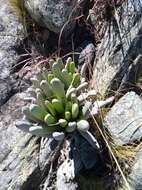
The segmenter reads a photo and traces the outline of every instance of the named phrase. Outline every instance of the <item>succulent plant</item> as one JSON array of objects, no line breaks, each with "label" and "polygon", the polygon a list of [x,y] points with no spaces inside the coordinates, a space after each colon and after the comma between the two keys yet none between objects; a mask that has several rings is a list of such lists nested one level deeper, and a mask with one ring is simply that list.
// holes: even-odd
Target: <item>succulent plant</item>
[{"label": "succulent plant", "polygon": [[86,138],[90,144],[94,145],[98,148],[98,145],[96,141],[89,131],[89,123],[87,120],[92,114],[94,115],[98,113],[99,108],[103,106],[112,101],[113,101],[113,97],[104,101],[95,101],[91,98],[97,95],[94,90],[87,91],[88,84],[80,75],[76,70],[75,65],[71,58],[68,58],[64,66],[62,61],[59,57],[56,61],[51,60],[50,63],[51,70],[48,72],[45,70],[36,78],[31,79],[33,85],[28,90],[32,97],[32,103],[30,106],[23,109],[24,116],[24,120],[16,124],[17,127],[22,130],[38,136],[51,136],[57,140],[62,140],[67,133],[72,133],[76,130],[78,130],[82,136]]}]

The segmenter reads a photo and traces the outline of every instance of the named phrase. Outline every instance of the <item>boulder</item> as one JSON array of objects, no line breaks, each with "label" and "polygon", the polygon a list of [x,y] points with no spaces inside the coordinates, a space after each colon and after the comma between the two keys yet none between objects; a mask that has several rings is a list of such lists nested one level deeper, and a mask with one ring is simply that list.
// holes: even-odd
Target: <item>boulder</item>
[{"label": "boulder", "polygon": [[111,109],[107,114],[105,118],[104,124],[107,129],[110,133],[114,141],[117,145],[122,145],[126,144],[131,143],[136,140],[140,140],[142,136],[142,100],[135,92],[131,91],[126,94],[116,103],[114,105]]},{"label": "boulder", "polygon": [[96,58],[94,64],[94,72],[92,80],[92,84],[95,89],[103,95],[110,93],[116,92],[119,88],[119,86],[124,75],[126,74],[129,67],[133,62],[138,55],[142,53],[142,13],[141,11],[142,5],[139,0],[135,0],[134,4],[131,0],[127,0],[129,1],[125,3],[124,2],[121,8],[114,11],[114,16],[109,27],[107,28],[104,36],[96,54]]},{"label": "boulder", "polygon": [[41,173],[38,164],[38,152],[39,146],[37,142],[37,139],[30,135],[22,132],[15,127],[15,123],[18,119],[22,118],[21,109],[21,107],[25,105],[27,103],[23,100],[25,96],[25,93],[20,93],[15,95],[6,103],[6,104],[1,107],[0,120],[0,137],[1,141],[0,150],[0,190],[22,190],[20,189],[26,190],[28,189],[33,190],[37,189],[38,185],[39,185],[40,177]]},{"label": "boulder", "polygon": [[0,47],[4,50],[10,50],[19,45],[23,39],[25,34],[23,24],[18,14],[16,14],[14,10],[15,10],[12,6],[12,5],[9,0],[1,0],[0,15]]},{"label": "boulder", "polygon": [[65,160],[58,169],[57,172],[57,189],[60,190],[69,190],[67,189],[73,190],[77,190],[78,188],[78,184],[75,182],[74,177],[75,179],[74,170],[74,164],[73,160]]},{"label": "boulder", "polygon": [[44,169],[46,166],[49,160],[51,161],[50,158],[51,153],[55,151],[53,150],[56,150],[58,143],[57,141],[52,138],[48,139],[49,138],[44,138],[44,136],[41,140],[40,144],[39,159],[39,165],[41,170],[44,171]]},{"label": "boulder", "polygon": [[12,88],[11,83],[12,83],[12,79],[10,74],[13,66],[16,65],[17,62],[19,58],[19,56],[16,51],[16,49],[24,38],[24,31],[22,22],[19,20],[18,16],[16,16],[12,10],[13,10],[8,0],[3,0],[1,1],[0,12],[0,58],[0,106],[7,100],[11,92]]},{"label": "boulder", "polygon": [[68,0],[35,0],[25,0],[25,6],[27,9],[32,18],[36,21],[42,26],[43,26],[56,33],[59,33],[64,26],[65,32],[70,31],[72,30],[74,26],[74,22],[73,19],[78,15],[79,11],[80,1],[78,0],[66,1]]},{"label": "boulder", "polygon": [[[123,92],[123,93],[128,91],[128,89],[132,89],[137,92],[140,91],[141,94],[141,84],[140,84],[142,72],[142,55],[140,55],[142,54],[138,55],[134,61],[128,68],[127,73],[125,73],[123,78],[119,87],[119,91],[122,92]],[[139,88],[140,86],[140,90],[138,90]]]},{"label": "boulder", "polygon": [[[141,190],[142,188],[142,166],[141,168],[142,162],[142,149],[138,151],[135,157],[135,159],[132,167],[131,170],[130,174],[127,177],[127,181],[129,182],[130,190]],[[121,187],[118,188],[118,190],[126,190],[126,188],[125,184],[122,184]]]},{"label": "boulder", "polygon": [[89,79],[89,77],[92,77],[93,64],[94,62],[96,50],[94,44],[89,41],[85,41],[76,49],[75,53],[76,52],[79,54],[75,55],[75,62],[78,63],[78,69],[81,74],[81,76],[87,78],[87,74]]},{"label": "boulder", "polygon": [[142,188],[142,166],[141,168],[142,164],[142,150],[140,150],[137,154],[135,160],[135,162],[132,168],[131,172],[129,176],[129,179],[131,187],[132,190],[141,190]]}]

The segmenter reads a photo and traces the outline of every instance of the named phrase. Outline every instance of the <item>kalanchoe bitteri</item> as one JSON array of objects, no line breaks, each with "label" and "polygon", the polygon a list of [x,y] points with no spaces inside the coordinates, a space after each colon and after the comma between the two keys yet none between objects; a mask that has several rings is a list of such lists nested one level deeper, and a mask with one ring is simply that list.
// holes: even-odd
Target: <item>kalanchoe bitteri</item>
[{"label": "kalanchoe bitteri", "polygon": [[19,122],[15,125],[20,129],[24,131],[35,135],[42,136],[51,136],[57,140],[62,140],[67,133],[72,133],[77,130],[87,139],[90,144],[94,144],[98,147],[97,143],[94,138],[89,131],[89,122],[86,120],[93,115],[98,114],[98,109],[113,101],[113,97],[108,99],[105,101],[94,101],[94,96],[96,96],[96,92],[93,90],[87,91],[88,83],[83,81],[84,80],[76,70],[75,65],[71,58],[68,58],[65,65],[63,63],[61,59],[57,59],[54,63],[53,59],[50,63],[51,71],[47,72],[46,70],[41,73],[37,78],[31,79],[33,84],[33,85],[28,91],[31,95],[32,104],[30,106],[23,109],[23,112],[25,116],[25,121]]}]

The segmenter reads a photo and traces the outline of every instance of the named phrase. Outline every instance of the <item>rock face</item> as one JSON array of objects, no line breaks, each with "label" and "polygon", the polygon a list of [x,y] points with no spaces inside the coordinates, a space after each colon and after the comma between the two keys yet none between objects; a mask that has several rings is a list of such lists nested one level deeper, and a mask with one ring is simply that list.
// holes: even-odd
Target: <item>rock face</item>
[{"label": "rock face", "polygon": [[142,102],[141,98],[135,93],[133,92],[129,92],[121,98],[111,109],[108,113],[105,119],[105,124],[104,122],[105,127],[109,130],[110,133],[113,138],[114,142],[119,145],[123,145],[134,141],[135,140],[140,140],[142,136]]},{"label": "rock face", "polygon": [[[12,8],[9,0],[1,0],[0,15],[0,47],[5,50],[9,50],[14,49],[14,48],[16,45],[20,45],[21,41],[22,40],[23,40],[24,35],[24,31],[22,22],[20,20],[18,15],[14,14],[14,9]],[[6,15],[8,16],[5,16]]]},{"label": "rock face", "polygon": [[14,66],[17,62],[19,57],[15,49],[19,46],[24,37],[23,26],[16,15],[14,15],[11,8],[8,0],[3,0],[1,1],[0,12],[0,106],[7,100],[10,95],[12,88],[11,84],[9,83],[12,83],[12,79],[10,75],[10,73],[13,65]]},{"label": "rock face", "polygon": [[17,50],[25,36],[24,32],[23,25],[16,14],[14,14],[14,10],[12,8],[9,0],[1,0],[0,13],[0,137],[1,141],[0,148],[0,190],[25,190],[29,189],[34,190],[38,188],[40,181],[40,176],[41,174],[38,163],[38,151],[39,147],[37,143],[37,139],[30,135],[23,133],[15,127],[16,120],[22,117],[21,111],[21,107],[27,104],[24,100],[25,93],[19,93],[15,95],[13,90],[15,83],[13,76],[11,73],[12,67],[16,65],[19,58],[19,56],[16,50]]},{"label": "rock face", "polygon": [[[129,66],[139,54],[142,54],[142,46],[141,48],[142,40],[141,34],[142,32],[142,16],[141,11],[142,5],[141,1],[137,0],[135,0],[135,1],[134,5],[131,0],[130,0],[125,4],[124,2],[122,8],[120,12],[120,14],[118,14],[119,10],[115,11],[115,15],[113,19],[112,18],[112,23],[110,27],[108,28],[102,41],[99,47],[98,46],[98,50],[94,64],[93,87],[97,90],[103,95],[107,93],[109,90],[109,92],[116,91],[119,87],[120,84],[123,77],[127,72]],[[121,19],[121,18],[125,18],[126,19]],[[118,16],[121,15],[120,17]]]},{"label": "rock face", "polygon": [[0,190],[13,190],[11,189],[18,190],[22,189],[25,190],[30,189],[32,190],[37,189],[38,185],[39,185],[40,175],[41,174],[39,169],[38,162],[38,149],[37,138],[35,138],[18,130],[15,126],[15,124],[16,120],[21,118],[22,117],[21,112],[21,106],[22,106],[26,105],[23,99],[25,95],[25,93],[21,93],[14,96],[3,106],[1,107],[0,122],[0,137],[1,141],[0,150]]},{"label": "rock face", "polygon": [[76,61],[78,64],[78,68],[80,72],[82,77],[86,77],[88,73],[89,76],[92,76],[93,64],[95,56],[95,48],[94,44],[89,42],[90,43],[84,42],[81,47],[82,48],[79,48],[75,51],[77,52],[81,53],[80,54],[76,56]]},{"label": "rock face", "polygon": [[67,160],[58,168],[57,175],[57,189],[60,190],[64,189],[65,190],[69,190],[67,189],[73,190],[77,190],[78,188],[78,186],[76,182],[75,184],[74,177],[75,179],[74,172],[74,164],[73,160]]},{"label": "rock face", "polygon": [[141,168],[142,164],[142,149],[136,156],[135,163],[132,168],[131,175],[130,173],[129,178],[132,190],[141,190],[142,188],[142,166]]},{"label": "rock face", "polygon": [[[20,56],[17,51],[25,36],[23,25],[10,6],[10,0],[1,0],[0,13],[0,142],[0,190],[56,190],[65,190],[69,189],[76,190],[81,188],[85,184],[84,189],[110,189],[114,177],[109,175],[106,181],[105,177],[108,170],[104,160],[100,159],[100,155],[96,153],[96,150],[89,146],[83,138],[79,140],[79,136],[76,136],[68,147],[64,146],[66,142],[59,144],[55,140],[44,138],[40,139],[20,131],[15,126],[16,121],[22,119],[21,108],[28,104],[27,100],[23,99],[27,96],[26,92],[16,92],[20,90],[14,87],[17,82],[11,73],[12,68],[17,64]],[[128,0],[127,6],[123,4],[122,20],[119,24],[119,16],[116,11],[113,20],[113,24],[110,28],[111,34],[107,31],[98,50],[94,70],[94,86],[101,94],[105,94],[109,90],[119,89],[122,78],[125,83],[134,80],[135,72],[142,69],[142,53],[142,15],[141,11],[142,5],[141,0],[135,0],[134,7],[131,0]],[[123,145],[141,139],[142,135],[142,100],[135,92],[131,91],[123,96],[110,110],[105,119],[105,127],[108,129],[116,144]],[[47,28],[56,33],[60,33],[61,29],[65,26],[66,34],[74,28],[74,24],[73,20],[80,10],[80,5],[83,6],[82,2],[87,2],[84,0],[24,0],[26,8],[39,25],[45,27],[45,35],[41,34],[45,43],[48,37],[47,32]],[[137,155],[129,177],[132,190],[142,190],[142,170],[140,166],[142,165],[142,152],[140,151]],[[84,39],[83,49],[77,51],[81,54],[76,58],[81,71],[82,63],[92,63],[96,54],[96,50],[92,41],[86,44]],[[28,66],[18,71],[18,77],[23,79],[21,84],[27,87],[30,83],[29,79],[39,72],[36,67]],[[75,180],[75,176],[78,176],[82,173],[84,178],[81,182]],[[90,170],[93,172],[92,180],[88,174]],[[86,175],[89,179],[86,187]],[[86,67],[84,67],[84,74],[86,74]],[[139,72],[138,77],[141,76],[141,72]],[[133,60],[137,61],[133,64]],[[66,25],[69,20],[70,22]]]},{"label": "rock face", "polygon": [[[127,177],[127,181],[129,182],[130,188],[132,190],[141,190],[142,188],[142,166],[141,168],[142,162],[142,149],[140,150],[139,150],[135,157],[135,160],[133,166],[132,166],[130,174]],[[122,185],[122,187],[118,189],[120,190],[124,190],[126,189],[125,185]]]},{"label": "rock face", "polygon": [[[64,0],[35,0],[25,0],[25,5],[28,11],[33,18],[41,25],[56,33],[59,33],[64,25],[66,25],[65,28],[66,31],[70,30],[73,28],[74,24],[74,22],[72,22],[75,15],[77,15],[79,11],[78,7],[81,1],[77,0],[68,1]],[[67,26],[67,22],[69,21],[69,23]]]}]

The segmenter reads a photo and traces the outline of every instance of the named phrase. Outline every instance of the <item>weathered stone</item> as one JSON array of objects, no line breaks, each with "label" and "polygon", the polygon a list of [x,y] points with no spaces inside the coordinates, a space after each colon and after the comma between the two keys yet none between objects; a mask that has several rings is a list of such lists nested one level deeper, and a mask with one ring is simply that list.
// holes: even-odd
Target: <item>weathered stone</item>
[{"label": "weathered stone", "polygon": [[[25,0],[25,5],[28,11],[33,18],[41,25],[48,28],[51,31],[58,33],[61,31],[62,27],[66,26],[65,27],[64,29],[67,31],[72,29],[74,25],[73,18],[79,13],[79,9],[78,9],[80,2],[79,0],[74,0],[70,1],[60,0],[59,1],[55,0]],[[70,21],[69,23],[67,22]]]},{"label": "weathered stone", "polygon": [[7,78],[8,76],[9,78],[10,72],[10,71],[12,67],[17,61],[18,56],[17,56],[15,51],[8,51],[0,49],[0,79],[4,79],[3,80]]},{"label": "weathered stone", "polygon": [[10,7],[9,0],[1,0],[0,13],[0,106],[6,101],[10,93],[12,87],[10,83],[11,83],[12,77],[10,77],[10,73],[12,69],[12,68],[17,62],[19,57],[16,52],[15,47],[18,47],[23,39],[24,37],[23,26],[22,24],[16,15],[12,12],[12,8]]},{"label": "weathered stone", "polygon": [[115,10],[115,16],[112,20],[112,24],[111,25],[107,30],[103,39],[98,49],[95,62],[94,64],[93,87],[97,90],[103,95],[107,93],[108,92],[113,92],[117,90],[123,77],[127,72],[128,67],[139,54],[142,54],[142,34],[141,36],[142,30],[142,16],[141,11],[142,5],[142,1],[136,0],[134,3],[133,4],[131,0],[127,1],[129,2],[123,3],[123,9],[120,8],[121,10],[120,18],[118,15],[119,9],[117,13]]},{"label": "weathered stone", "polygon": [[14,10],[12,8],[11,3],[10,5],[9,0],[1,0],[0,13],[0,21],[2,30],[1,28],[0,33],[0,47],[4,50],[10,50],[16,46],[20,44],[23,39],[25,34],[24,35],[24,30],[23,25],[18,16],[19,15],[14,14]]},{"label": "weathered stone", "polygon": [[10,85],[6,82],[2,80],[0,80],[0,106],[5,102],[8,97],[11,90],[11,89]]},{"label": "weathered stone", "polygon": [[75,55],[75,60],[77,64],[78,62],[78,69],[80,72],[82,76],[83,77],[87,78],[87,75],[92,76],[93,69],[93,65],[95,57],[96,52],[94,44],[90,42],[88,42],[86,41],[82,43],[79,48],[76,49],[76,52],[80,54],[79,55]]},{"label": "weathered stone", "polygon": [[73,160],[65,160],[58,169],[57,174],[57,189],[60,190],[68,190],[68,189],[72,190],[76,190],[78,189],[78,185],[74,180],[75,177],[74,172],[74,164]]},{"label": "weathered stone", "polygon": [[[142,166],[141,168],[142,162],[142,150],[139,150],[135,157],[135,160],[133,166],[132,166],[130,174],[127,177],[127,181],[129,182],[130,190],[141,190],[142,188]],[[121,187],[118,188],[118,190],[125,190],[127,189],[125,184],[122,184]]]},{"label": "weathered stone", "polygon": [[47,162],[48,161],[51,154],[51,152],[53,152],[57,146],[58,144],[59,143],[52,138],[47,139],[49,138],[42,138],[40,145],[39,160],[39,164],[42,171],[43,171],[46,166]]},{"label": "weathered stone", "polygon": [[119,91],[122,92],[124,92],[128,90],[128,88],[137,88],[137,85],[140,79],[141,79],[142,71],[142,55],[139,55],[129,67],[127,72],[128,73],[124,74],[124,76],[119,87]]},{"label": "weathered stone", "polygon": [[0,137],[1,141],[0,150],[0,190],[21,190],[21,189],[25,190],[29,189],[33,190],[37,188],[39,184],[40,178],[40,171],[38,165],[38,148],[37,139],[30,135],[22,132],[15,127],[15,123],[18,119],[22,118],[21,109],[26,103],[23,99],[26,95],[25,93],[21,93],[14,96],[4,105],[1,107],[0,120]]},{"label": "weathered stone", "polygon": [[141,190],[142,188],[142,166],[141,168],[142,164],[142,149],[141,151],[137,153],[134,165],[133,165],[131,173],[129,176],[129,181],[131,186],[131,190]]},{"label": "weathered stone", "polygon": [[87,41],[83,42],[80,46],[80,47],[75,51],[80,53],[78,56],[76,61],[77,61],[80,66],[85,63],[92,64],[94,60],[95,56],[95,47],[93,43],[89,42],[85,42]]},{"label": "weathered stone", "polygon": [[104,124],[105,126],[109,131],[113,139],[116,144],[121,145],[125,144],[130,143],[136,140],[140,140],[142,136],[142,101],[140,97],[134,92],[129,92],[121,98],[111,109],[106,116]]},{"label": "weathered stone", "polygon": [[0,106],[8,99],[10,95],[12,90],[12,86],[13,80],[11,76],[10,77],[10,72],[13,65],[17,62],[18,56],[17,56],[15,51],[11,50],[8,50],[8,51],[0,49]]}]

